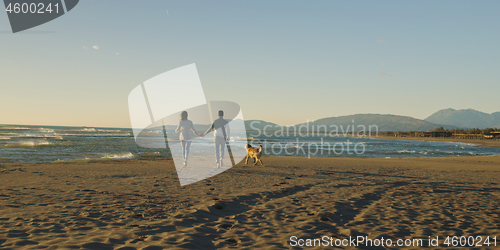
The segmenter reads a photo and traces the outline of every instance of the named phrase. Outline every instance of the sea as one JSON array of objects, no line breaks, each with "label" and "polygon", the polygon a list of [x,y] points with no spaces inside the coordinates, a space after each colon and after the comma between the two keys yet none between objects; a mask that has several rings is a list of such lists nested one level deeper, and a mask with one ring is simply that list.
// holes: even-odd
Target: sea
[{"label": "sea", "polygon": [[[161,149],[140,147],[135,142],[132,130],[127,128],[68,127],[54,126],[40,126],[0,125],[0,164],[42,163],[68,161],[108,160],[119,159],[154,159],[171,157],[172,152],[181,150],[178,140],[178,135],[174,133],[174,127],[167,128],[167,143],[169,147]],[[323,136],[304,136],[269,137],[261,135],[257,136],[250,132],[240,131],[234,131],[231,136],[232,146],[243,147],[247,142],[257,148],[259,144],[263,145],[264,155],[285,156],[322,157],[344,157],[406,158],[417,157],[458,157],[496,155],[500,154],[500,148],[480,147],[470,143],[379,139],[375,137],[369,137],[341,136],[337,137]],[[200,143],[207,150],[213,150],[214,144],[213,136],[208,135],[202,138],[195,138],[193,142]],[[163,131],[152,131],[152,133],[163,133]]]}]

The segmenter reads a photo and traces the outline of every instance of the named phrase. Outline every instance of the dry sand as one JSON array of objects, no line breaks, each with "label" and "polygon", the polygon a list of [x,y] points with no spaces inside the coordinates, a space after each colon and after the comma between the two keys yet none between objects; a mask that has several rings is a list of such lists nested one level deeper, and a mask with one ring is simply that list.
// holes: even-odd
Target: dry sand
[{"label": "dry sand", "polygon": [[326,235],[336,238],[361,235],[373,238],[427,238],[431,236],[500,236],[499,219],[500,193],[500,156],[483,157],[425,158],[401,159],[363,159],[264,157],[265,166],[238,166],[212,178],[182,187],[179,186],[173,163],[169,160],[136,160],[58,163],[25,165],[4,165],[0,167],[0,249],[213,249],[217,248],[260,249],[290,249],[290,237],[314,238]]}]

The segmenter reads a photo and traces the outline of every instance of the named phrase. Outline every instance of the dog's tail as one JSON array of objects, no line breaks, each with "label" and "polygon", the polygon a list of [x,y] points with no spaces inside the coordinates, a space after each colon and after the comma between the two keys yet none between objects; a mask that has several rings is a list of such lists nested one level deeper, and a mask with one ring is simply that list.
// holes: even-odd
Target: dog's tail
[{"label": "dog's tail", "polygon": [[258,151],[259,152],[261,152],[263,149],[263,147],[260,143],[259,147],[260,147]]}]

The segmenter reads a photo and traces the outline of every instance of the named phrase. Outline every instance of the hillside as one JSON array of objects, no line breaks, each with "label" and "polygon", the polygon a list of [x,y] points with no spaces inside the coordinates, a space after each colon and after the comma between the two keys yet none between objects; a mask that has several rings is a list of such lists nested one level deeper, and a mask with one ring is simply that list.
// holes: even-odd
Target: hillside
[{"label": "hillside", "polygon": [[266,127],[266,130],[273,130],[277,127],[279,127],[281,126],[274,123],[273,123],[260,120],[246,120],[245,122],[245,126],[247,131],[256,131],[258,130],[263,131],[264,127]]},{"label": "hillside", "polygon": [[500,128],[500,112],[489,114],[472,109],[467,109],[457,110],[449,108],[450,109],[446,109],[440,110],[430,116],[424,120],[431,123],[440,124],[444,124],[458,127],[463,128],[477,128],[481,129],[486,128],[493,128],[497,127]]},{"label": "hillside", "polygon": [[379,114],[357,114],[353,115],[325,118],[308,123],[311,125],[328,125],[326,126],[335,125],[339,126],[341,125],[345,128],[349,125],[355,125],[355,129],[360,125],[364,125],[367,129],[369,125],[377,125],[379,131],[428,131],[438,127],[444,127],[450,129],[455,127],[451,126],[447,126],[439,125],[418,119],[406,116]]}]

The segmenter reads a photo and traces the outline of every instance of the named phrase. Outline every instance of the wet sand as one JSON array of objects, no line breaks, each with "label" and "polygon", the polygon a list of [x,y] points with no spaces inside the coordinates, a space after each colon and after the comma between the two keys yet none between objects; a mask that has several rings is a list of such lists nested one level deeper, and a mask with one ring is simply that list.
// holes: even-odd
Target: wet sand
[{"label": "wet sand", "polygon": [[499,219],[500,195],[500,156],[479,157],[418,158],[404,159],[346,159],[324,158],[263,157],[264,167],[239,165],[221,174],[180,188],[172,160],[135,160],[80,162],[0,166],[0,249],[216,249],[220,248],[247,249],[290,249],[290,237],[317,238],[324,236],[342,239],[351,236],[368,236],[372,238],[421,238],[449,236],[500,236]]}]

